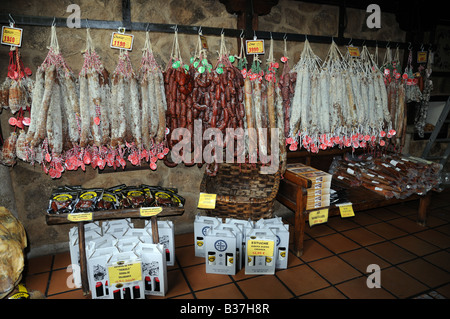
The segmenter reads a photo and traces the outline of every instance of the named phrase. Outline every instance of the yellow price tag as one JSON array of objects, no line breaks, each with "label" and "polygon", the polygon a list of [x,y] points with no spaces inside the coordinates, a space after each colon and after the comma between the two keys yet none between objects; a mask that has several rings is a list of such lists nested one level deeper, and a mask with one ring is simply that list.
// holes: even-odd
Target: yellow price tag
[{"label": "yellow price tag", "polygon": [[140,216],[143,217],[149,217],[154,216],[162,212],[162,207],[141,207],[140,210]]},{"label": "yellow price tag", "polygon": [[247,54],[264,54],[264,40],[247,40],[246,43],[247,50]]},{"label": "yellow price tag", "polygon": [[324,209],[318,210],[317,211],[313,211],[309,213],[309,223],[310,227],[314,225],[325,223],[328,221],[328,208]]},{"label": "yellow price tag", "polygon": [[420,63],[426,63],[427,61],[427,52],[425,51],[421,51],[417,52],[417,62]]},{"label": "yellow price tag", "polygon": [[23,29],[10,27],[3,26],[2,29],[2,38],[1,43],[7,45],[15,46],[20,47],[21,45],[22,37],[22,33]]},{"label": "yellow price tag", "polygon": [[348,46],[348,51],[350,55],[350,56],[354,57],[358,57],[360,56],[360,52],[358,47]]},{"label": "yellow price tag", "polygon": [[216,199],[217,195],[216,194],[200,193],[199,201],[198,204],[198,208],[205,209],[215,209]]},{"label": "yellow price tag", "polygon": [[120,261],[117,265],[109,266],[108,271],[110,286],[119,283],[126,283],[136,281],[140,281],[142,278],[142,268],[140,262],[126,263],[120,264]]},{"label": "yellow price tag", "polygon": [[206,37],[202,35],[201,37],[200,35],[201,44],[203,49],[208,50],[208,46]]},{"label": "yellow price tag", "polygon": [[76,213],[68,214],[67,219],[72,222],[91,221],[93,220],[93,213],[91,212],[87,213]]},{"label": "yellow price tag", "polygon": [[111,45],[110,43],[111,48],[119,49],[123,49],[131,51],[132,49],[134,36],[130,34],[126,34],[117,32],[113,32],[112,34],[111,41]]},{"label": "yellow price tag", "polygon": [[247,243],[247,254],[250,256],[274,256],[274,241],[268,240],[260,240],[254,239],[256,240],[248,240]]},{"label": "yellow price tag", "polygon": [[339,206],[340,214],[342,218],[348,217],[352,217],[355,216],[352,206],[352,204],[344,204]]}]

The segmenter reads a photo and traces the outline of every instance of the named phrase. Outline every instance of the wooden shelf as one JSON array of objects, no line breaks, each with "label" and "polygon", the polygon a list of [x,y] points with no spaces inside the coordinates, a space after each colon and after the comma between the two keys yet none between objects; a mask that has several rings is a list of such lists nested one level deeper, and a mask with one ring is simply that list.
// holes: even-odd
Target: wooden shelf
[{"label": "wooden shelf", "polygon": [[[106,210],[93,212],[93,221],[98,220],[116,219],[123,218],[149,218],[147,217],[141,217],[139,208],[127,208],[129,209]],[[50,214],[46,213],[46,221],[48,225],[55,225],[71,223],[76,223],[69,220],[68,217],[71,214]],[[162,212],[158,213],[156,217],[160,217],[181,216],[184,212],[184,208],[176,207],[162,207]]]}]

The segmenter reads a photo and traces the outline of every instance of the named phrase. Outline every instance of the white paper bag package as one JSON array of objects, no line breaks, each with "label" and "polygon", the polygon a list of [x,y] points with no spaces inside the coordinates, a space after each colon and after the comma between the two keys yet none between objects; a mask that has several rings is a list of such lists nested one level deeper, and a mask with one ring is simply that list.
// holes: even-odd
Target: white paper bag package
[{"label": "white paper bag package", "polygon": [[230,229],[221,229],[217,227],[208,229],[204,238],[206,273],[220,274],[235,275],[236,273],[236,234]]},{"label": "white paper bag package", "polygon": [[132,251],[129,252],[113,254],[107,265],[109,285],[109,299],[145,299],[144,290],[144,284],[142,276],[142,263],[141,258]]},{"label": "white paper bag package", "polygon": [[[166,259],[167,266],[175,266],[175,245],[174,226],[172,221],[168,220],[158,220],[157,223],[158,227],[159,243],[163,245],[164,249],[164,252]],[[149,235],[152,240],[152,230],[150,221],[146,221],[145,228]]]},{"label": "white paper bag package", "polygon": [[214,228],[223,222],[216,217],[204,216],[197,214],[194,221],[194,247],[196,257],[205,257],[204,238],[209,228]]},{"label": "white paper bag package", "polygon": [[275,274],[276,257],[275,250],[276,236],[271,229],[254,229],[247,233],[246,242],[246,257],[245,274]]},{"label": "white paper bag package", "polygon": [[142,263],[142,274],[144,285],[144,295],[150,295],[165,296],[168,290],[167,267],[164,250],[164,246],[160,244],[141,243],[135,248],[135,253],[140,256]]}]

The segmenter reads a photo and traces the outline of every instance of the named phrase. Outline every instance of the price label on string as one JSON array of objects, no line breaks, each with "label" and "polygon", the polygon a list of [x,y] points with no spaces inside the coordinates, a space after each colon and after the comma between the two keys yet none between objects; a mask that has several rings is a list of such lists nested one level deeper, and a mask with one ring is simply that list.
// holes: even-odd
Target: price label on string
[{"label": "price label on string", "polygon": [[200,193],[199,201],[198,204],[198,208],[205,209],[215,209],[216,199],[217,195],[216,194]]},{"label": "price label on string", "polygon": [[344,203],[346,204],[342,204],[338,205],[340,212],[340,214],[342,218],[351,217],[355,216],[351,203]]},{"label": "price label on string", "polygon": [[417,63],[426,63],[427,61],[428,55],[427,57],[427,52],[425,51],[420,51],[418,52],[417,53]]},{"label": "price label on string", "polygon": [[119,49],[123,49],[131,51],[132,49],[134,37],[134,35],[117,32],[113,32],[112,34],[110,46],[112,48]]},{"label": "price label on string", "polygon": [[264,40],[247,40],[246,42],[247,54],[264,54]]},{"label": "price label on string", "polygon": [[2,29],[2,36],[1,43],[5,45],[7,45],[19,47],[21,46],[22,36],[23,29],[11,27],[3,26]]},{"label": "price label on string", "polygon": [[348,51],[350,55],[350,56],[354,57],[358,57],[360,56],[360,52],[358,47],[350,46],[348,46]]},{"label": "price label on string", "polygon": [[310,227],[314,225],[325,223],[328,221],[328,214],[329,210],[327,209],[320,209],[322,210],[313,211],[309,213],[309,223]]}]

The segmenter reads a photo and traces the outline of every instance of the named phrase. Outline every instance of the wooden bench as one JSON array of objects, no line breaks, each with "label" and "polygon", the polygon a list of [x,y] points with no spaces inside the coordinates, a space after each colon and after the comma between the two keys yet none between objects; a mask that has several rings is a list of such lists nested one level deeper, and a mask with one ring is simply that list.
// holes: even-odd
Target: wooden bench
[{"label": "wooden bench", "polygon": [[[294,223],[294,250],[297,256],[303,255],[303,247],[304,235],[306,224],[309,218],[309,213],[314,210],[306,210],[307,196],[307,191],[312,185],[311,181],[287,170],[284,175],[284,178],[281,180],[279,190],[276,199],[281,203],[293,211],[295,216]],[[430,192],[423,196],[415,195],[410,196],[404,199],[397,199],[395,198],[387,199],[383,196],[362,187],[351,187],[338,180],[333,178],[331,186],[332,189],[344,189],[346,193],[346,198],[352,203],[354,212],[392,205],[399,203],[408,201],[419,200],[418,214],[417,219],[418,224],[425,226],[426,220],[427,209],[429,205],[431,196]],[[328,151],[324,151],[324,155],[329,157],[328,162],[316,154],[312,154],[304,151],[296,154],[290,154],[291,162],[294,162],[303,159],[304,164],[326,171],[330,164],[333,156],[345,153],[347,150],[332,150]],[[329,207],[328,217],[340,215],[339,208],[333,205]],[[311,165],[315,158],[320,165]]]}]

